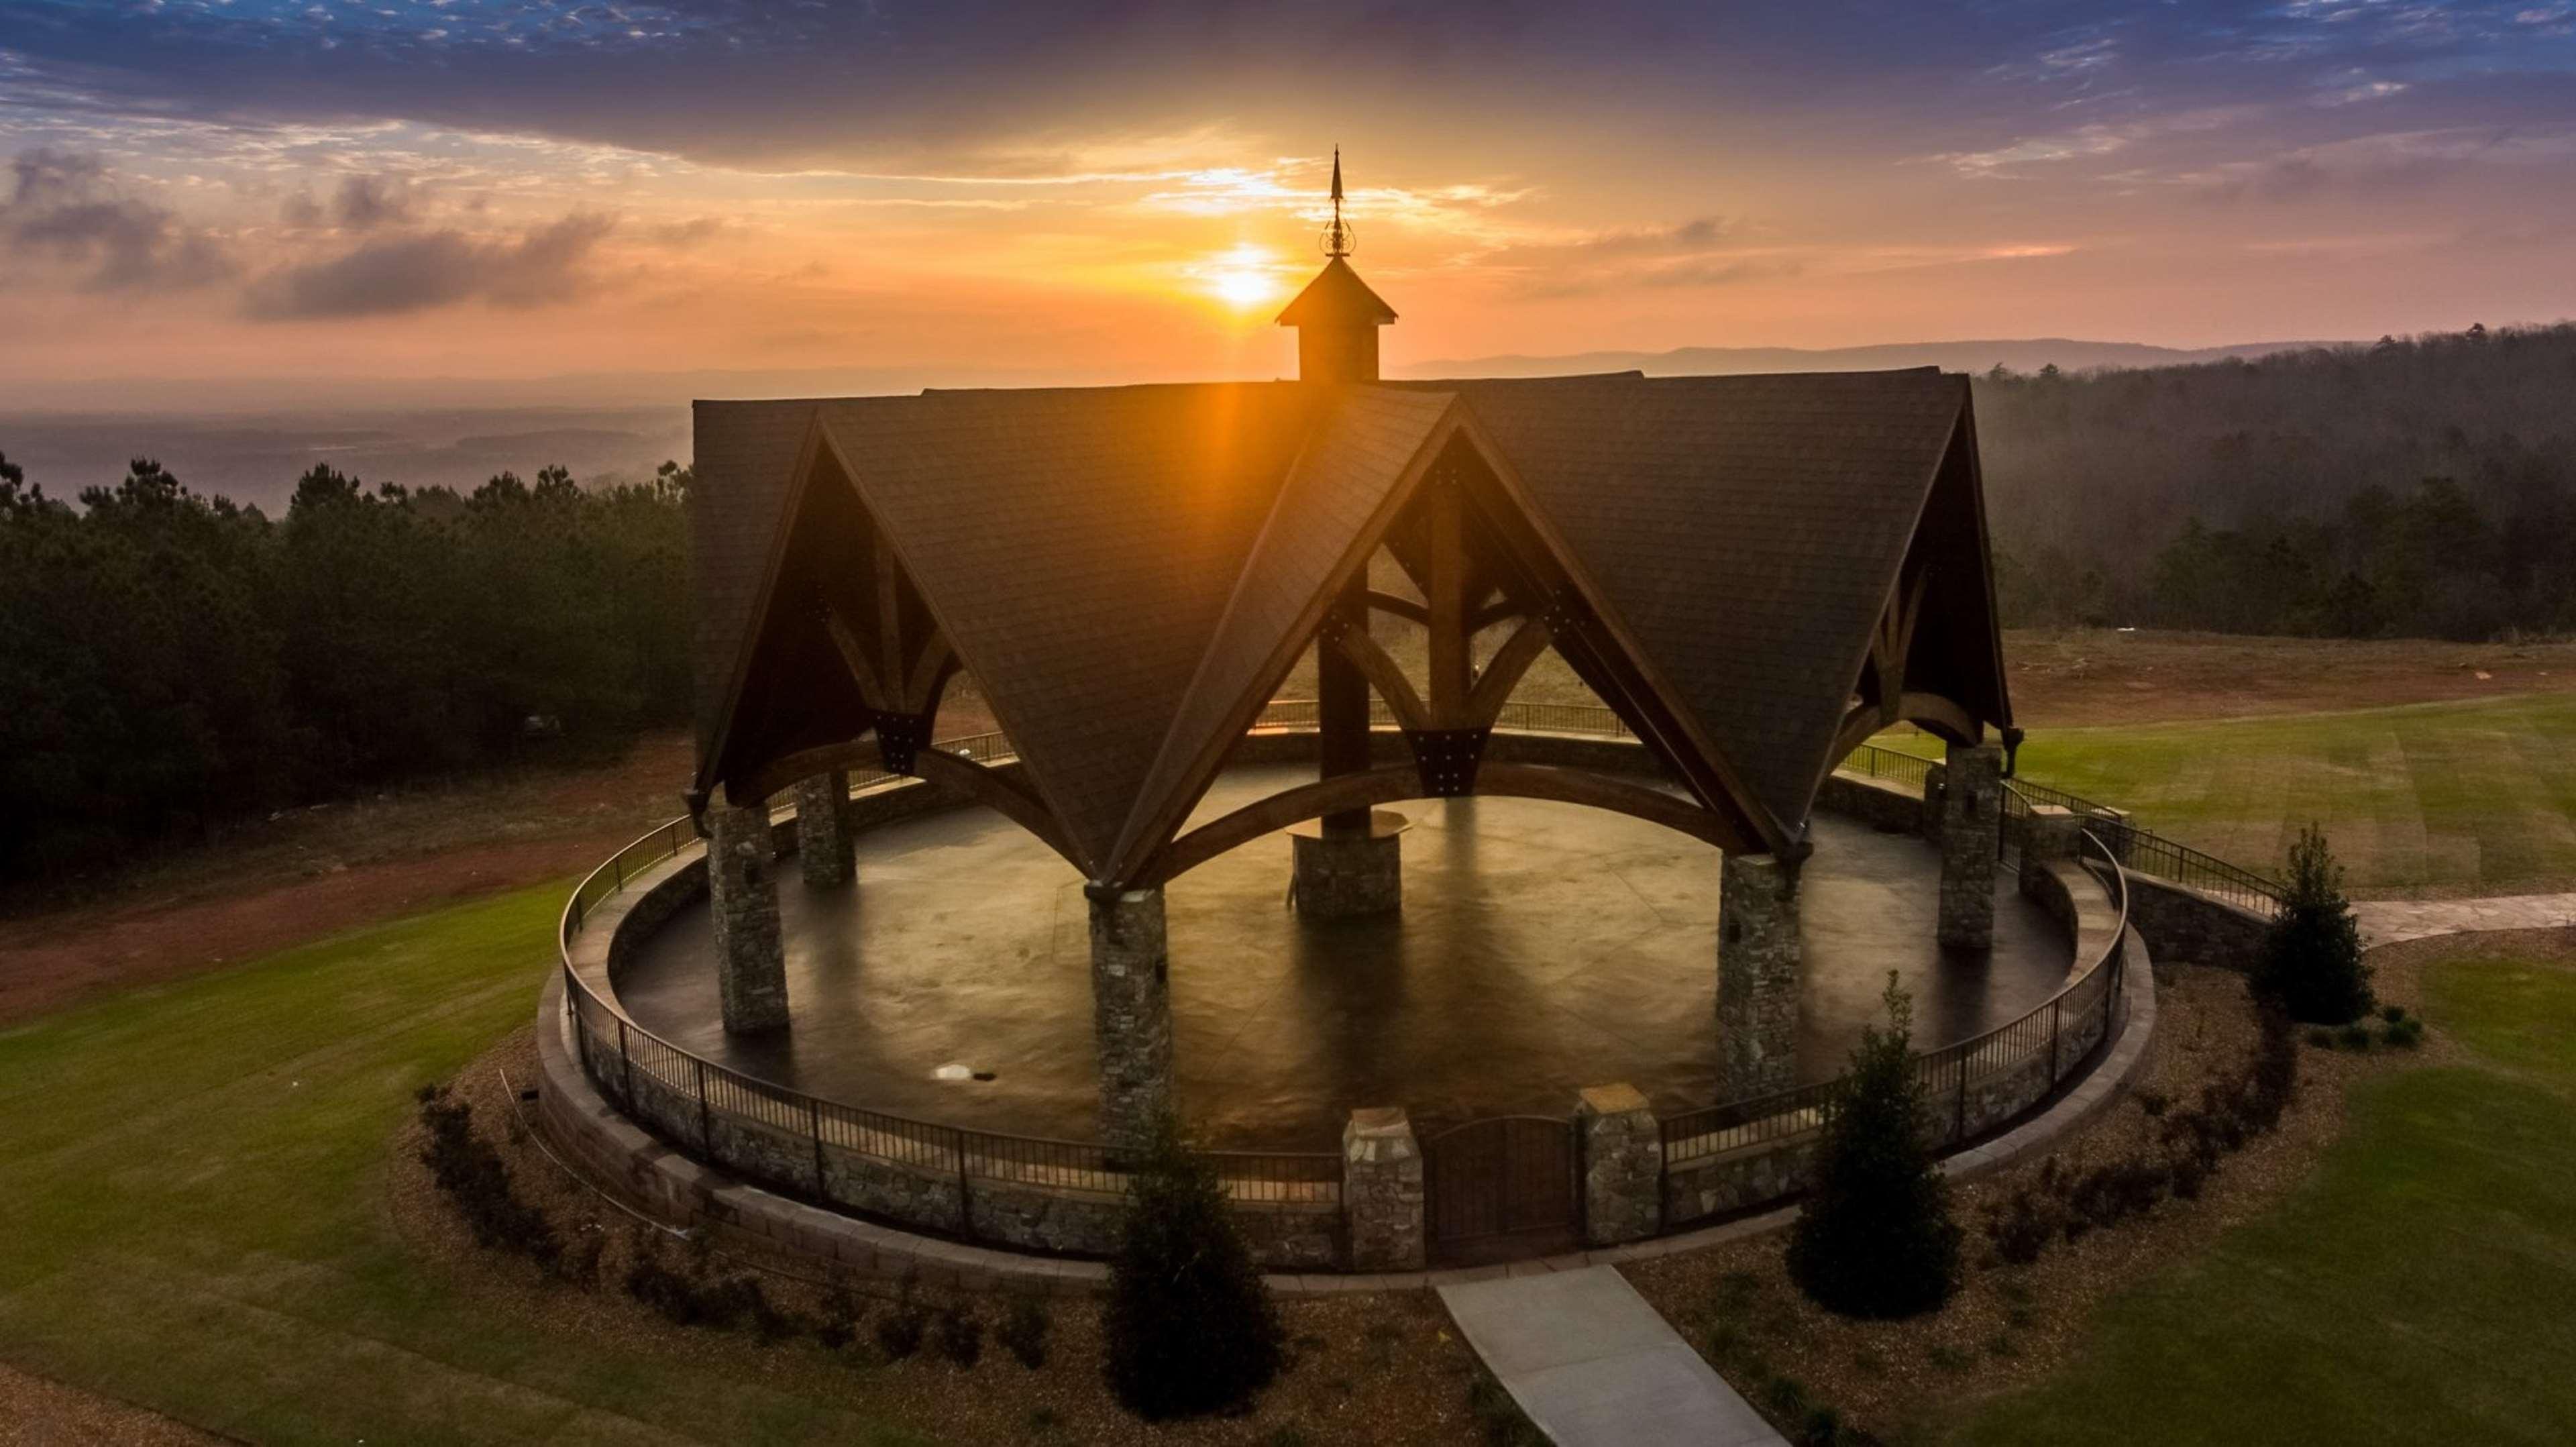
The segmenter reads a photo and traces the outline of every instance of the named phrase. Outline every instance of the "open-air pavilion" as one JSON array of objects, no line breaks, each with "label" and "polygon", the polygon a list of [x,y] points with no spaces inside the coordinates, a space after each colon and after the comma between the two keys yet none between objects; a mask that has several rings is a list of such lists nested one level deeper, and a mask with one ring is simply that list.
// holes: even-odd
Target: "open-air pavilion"
[{"label": "open-air pavilion", "polygon": [[[1612,812],[1702,843],[1715,983],[1713,1087],[1721,1099],[1774,1092],[1795,1080],[1805,872],[1818,790],[1839,761],[1881,728],[1908,720],[1947,743],[1934,913],[1938,944],[1974,955],[1992,946],[2006,699],[1967,382],[1935,371],[1652,379],[1639,375],[1388,383],[1377,377],[1377,331],[1395,315],[1337,255],[1280,318],[1300,331],[1299,380],[699,404],[696,494],[700,771],[722,1028],[795,1069],[799,1003],[789,989],[767,804],[793,791],[803,877],[830,889],[854,870],[843,810],[851,768],[917,776],[1006,817],[1078,874],[1086,910],[1098,1135],[1132,1146],[1176,1100],[1168,890],[1240,847],[1290,829],[1296,915],[1404,931],[1402,800],[1534,800]],[[1526,760],[1490,744],[1516,683],[1551,650],[1643,745],[1650,772]],[[1313,763],[1219,790],[1294,665],[1314,651]],[[971,675],[1009,744],[1006,767],[932,747],[945,688]],[[1392,619],[1421,632],[1414,669],[1385,644]]]}]

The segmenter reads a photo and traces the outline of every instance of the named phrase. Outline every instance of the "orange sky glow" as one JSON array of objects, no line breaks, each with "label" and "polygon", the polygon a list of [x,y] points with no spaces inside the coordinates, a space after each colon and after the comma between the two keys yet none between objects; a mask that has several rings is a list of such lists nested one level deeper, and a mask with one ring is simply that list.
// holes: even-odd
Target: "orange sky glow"
[{"label": "orange sky glow", "polygon": [[[932,40],[843,33],[730,62],[729,81],[674,80],[666,108],[644,107],[618,47],[698,45],[709,6],[645,7],[663,18],[554,61],[562,94],[532,99],[459,68],[409,83],[458,45],[525,56],[501,9],[477,5],[352,7],[327,39],[340,88],[190,95],[192,56],[236,54],[236,66],[308,64],[313,22],[266,7],[152,6],[153,33],[83,31],[62,7],[0,5],[0,386],[76,379],[509,377],[711,369],[889,368],[929,379],[980,368],[1071,379],[1285,375],[1294,348],[1271,321],[1313,269],[1330,146],[1344,146],[1362,274],[1403,314],[1384,349],[1390,366],[1497,354],[2059,336],[2202,345],[2546,321],[2576,312],[2576,89],[2566,6],[2428,6],[2451,27],[2390,28],[2386,9],[2326,1],[2284,7],[2102,7],[2043,27],[1967,38],[1943,48],[1890,35],[1874,50],[1766,7],[1731,30],[1612,6],[1588,33],[1559,44],[1534,19],[1469,56],[1441,36],[1369,37],[1393,58],[1321,83],[1314,58],[1258,52],[1231,31],[1118,47],[1133,73],[1086,78],[1079,55],[941,39],[940,89],[837,118],[800,100],[813,48]],[[459,15],[492,8],[492,36],[456,35]]]}]

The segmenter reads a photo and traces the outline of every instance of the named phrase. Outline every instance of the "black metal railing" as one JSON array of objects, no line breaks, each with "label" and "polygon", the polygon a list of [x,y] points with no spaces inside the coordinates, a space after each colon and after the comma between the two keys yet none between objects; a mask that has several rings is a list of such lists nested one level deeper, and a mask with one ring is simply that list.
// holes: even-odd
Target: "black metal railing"
[{"label": "black metal railing", "polygon": [[[2109,1039],[2124,980],[2129,902],[2123,872],[2108,846],[2090,831],[2079,832],[2078,859],[2111,895],[2115,920],[2105,945],[2073,972],[2067,984],[2020,1016],[1982,1034],[1915,1056],[1916,1077],[1944,1149],[1961,1143],[2020,1113],[2080,1071],[2093,1049]],[[1845,1077],[1662,1117],[1665,1169],[1792,1139],[1820,1129]],[[2025,1090],[1991,1101],[1979,1096],[1979,1085],[2010,1081],[2045,1060]],[[2083,1049],[2069,1048],[2069,1034],[2086,1043]]]},{"label": "black metal railing", "polygon": [[[2030,779],[2016,777],[2007,792],[2003,847],[2016,846],[2030,803],[2052,804],[2071,810],[2131,871],[2189,888],[2259,915],[2277,913],[2283,893],[2280,882],[2137,825],[2125,811]],[[1935,760],[1865,743],[1840,767],[1866,776],[1891,778],[1920,787]]]},{"label": "black metal railing", "polygon": [[[568,900],[558,929],[561,966],[577,1048],[587,1077],[628,1111],[706,1149],[721,1131],[751,1131],[769,1138],[752,1172],[787,1190],[833,1198],[835,1157],[895,1166],[924,1181],[953,1182],[952,1224],[960,1234],[974,1235],[973,1195],[979,1185],[1006,1184],[1117,1195],[1127,1177],[1099,1144],[972,1130],[870,1111],[755,1079],[653,1035],[594,990],[572,963],[573,941],[597,906],[658,864],[700,844],[691,821],[683,817],[640,835],[583,878]],[[2047,1001],[2001,1027],[1916,1057],[1928,1098],[1953,1103],[1946,1141],[1965,1140],[1986,1122],[1970,1101],[1978,1085],[2047,1057],[2046,1079],[2051,1090],[2076,1070],[2086,1052],[2064,1049],[2069,1027],[2097,1025],[2106,1040],[2122,984],[2129,902],[2122,864],[2257,908],[2277,904],[2279,887],[2258,875],[2101,814],[2102,805],[2017,780],[2011,797],[2063,804],[2093,821],[2080,835],[2079,858],[2116,898],[2118,926],[2103,950]],[[1842,1081],[1836,1080],[1677,1114],[1662,1121],[1666,1167],[1792,1137],[1816,1129]],[[1341,1176],[1339,1151],[1201,1152],[1237,1202],[1339,1203]],[[1595,704],[1507,703],[1497,722],[1502,729],[1616,739],[1634,736],[1612,710]],[[1840,767],[1921,787],[1934,760],[1865,743]],[[1004,735],[990,732],[941,740],[933,746],[988,765],[1015,758]],[[1281,699],[1263,709],[1255,729],[1314,728],[1315,703]],[[899,777],[869,769],[850,773],[853,792],[906,785]],[[1393,721],[1381,701],[1372,700],[1373,722]]]}]

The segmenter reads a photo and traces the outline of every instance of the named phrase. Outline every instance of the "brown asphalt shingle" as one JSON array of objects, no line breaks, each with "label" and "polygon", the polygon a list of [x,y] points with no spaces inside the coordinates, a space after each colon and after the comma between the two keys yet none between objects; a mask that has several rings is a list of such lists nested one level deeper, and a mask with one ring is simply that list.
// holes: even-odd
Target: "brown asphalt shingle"
[{"label": "brown asphalt shingle", "polygon": [[743,655],[796,462],[815,418],[852,467],[852,482],[988,699],[1088,874],[1143,857],[1177,796],[1198,787],[1203,746],[1305,641],[1291,632],[1412,461],[1435,440],[1454,395],[1645,654],[1643,669],[1664,682],[1764,808],[1792,833],[1808,812],[1858,665],[1967,402],[1965,379],[1924,371],[1655,379],[1635,375],[1319,388],[1287,383],[965,392],[818,402],[699,404],[696,570],[703,743]]}]

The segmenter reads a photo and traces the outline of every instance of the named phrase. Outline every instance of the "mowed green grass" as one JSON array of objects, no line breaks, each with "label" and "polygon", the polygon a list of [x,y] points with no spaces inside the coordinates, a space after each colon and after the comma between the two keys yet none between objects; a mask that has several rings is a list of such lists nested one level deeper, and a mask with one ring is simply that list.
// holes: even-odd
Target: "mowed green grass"
[{"label": "mowed green grass", "polygon": [[565,886],[547,886],[432,913],[0,1032],[0,1360],[258,1442],[910,1442],[838,1404],[727,1376],[690,1361],[537,1330],[466,1298],[407,1255],[386,1219],[390,1140],[421,1083],[445,1078],[533,1013]]},{"label": "mowed green grass", "polygon": [[[2233,862],[2274,872],[2302,824],[2323,826],[2356,892],[2500,893],[2576,887],[2576,692],[2336,713],[2076,729],[2032,728],[2019,757],[2024,776],[2134,811],[2146,826]],[[1898,745],[1920,751],[1923,739]]]},{"label": "mowed green grass", "polygon": [[2576,1131],[2576,965],[2472,956],[2429,967],[2425,1017],[2468,1047],[2471,1060],[2380,1077],[2355,1089],[2348,1126],[2313,1179],[2280,1208],[2226,1235],[2211,1252],[2116,1298],[2099,1313],[2077,1362],[2032,1390],[1994,1403],[1952,1436],[1974,1444],[2317,1443],[2565,1444],[2576,1432]]}]

